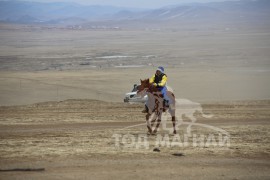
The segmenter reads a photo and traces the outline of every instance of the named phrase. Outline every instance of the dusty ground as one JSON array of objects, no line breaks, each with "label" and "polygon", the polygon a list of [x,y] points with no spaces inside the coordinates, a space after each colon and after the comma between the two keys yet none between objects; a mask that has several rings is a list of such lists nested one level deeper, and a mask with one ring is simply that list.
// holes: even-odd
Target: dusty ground
[{"label": "dusty ground", "polygon": [[[230,135],[230,143],[222,147],[213,145],[200,147],[194,147],[190,137],[190,146],[181,146],[169,147],[160,145],[161,152],[153,152],[157,136],[146,136],[149,143],[149,149],[142,146],[138,148],[125,146],[121,139],[118,148],[113,135],[118,134],[123,135],[130,134],[136,138],[141,134],[146,134],[146,125],[127,127],[144,123],[144,115],[140,113],[142,105],[132,105],[121,103],[112,103],[90,100],[66,100],[68,101],[40,103],[24,106],[17,106],[1,107],[0,131],[1,141],[0,152],[1,156],[0,169],[23,168],[46,168],[41,172],[0,172],[1,179],[89,179],[107,179],[112,178],[125,179],[129,178],[144,179],[155,176],[159,179],[169,178],[174,179],[182,178],[189,179],[269,179],[270,155],[269,139],[270,125],[269,121],[270,115],[270,101],[243,101],[203,105],[203,113],[212,114],[212,118],[204,118],[198,113],[194,113],[198,123],[210,125],[227,131]],[[219,134],[214,130],[202,127],[194,127],[191,134]],[[184,123],[178,131],[181,139],[186,132],[186,127]],[[158,134],[164,136],[169,133],[161,128]],[[183,118],[184,122],[189,122],[188,118]],[[171,142],[174,136],[169,135]],[[179,154],[184,156],[176,156],[172,154]]]}]

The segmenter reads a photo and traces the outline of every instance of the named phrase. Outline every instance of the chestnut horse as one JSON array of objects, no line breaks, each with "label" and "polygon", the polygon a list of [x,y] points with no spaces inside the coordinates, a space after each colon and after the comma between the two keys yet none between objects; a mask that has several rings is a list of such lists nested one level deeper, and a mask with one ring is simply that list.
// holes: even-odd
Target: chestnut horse
[{"label": "chestnut horse", "polygon": [[[146,104],[148,112],[147,111],[146,119],[148,131],[151,134],[156,134],[158,129],[161,122],[161,117],[163,112],[166,112],[168,109],[171,116],[172,116],[173,132],[175,134],[176,134],[176,130],[175,126],[176,124],[175,111],[175,97],[173,93],[169,91],[167,91],[167,95],[170,99],[170,103],[167,107],[164,102],[164,98],[162,94],[158,89],[158,88],[153,85],[153,83],[149,83],[149,79],[144,79],[146,80],[141,80],[141,84],[138,87],[138,89],[137,94],[141,95],[143,94],[147,94],[148,96],[148,100]],[[155,128],[153,131],[152,129],[157,119],[157,123]],[[154,112],[154,116],[151,121],[151,117]]]}]

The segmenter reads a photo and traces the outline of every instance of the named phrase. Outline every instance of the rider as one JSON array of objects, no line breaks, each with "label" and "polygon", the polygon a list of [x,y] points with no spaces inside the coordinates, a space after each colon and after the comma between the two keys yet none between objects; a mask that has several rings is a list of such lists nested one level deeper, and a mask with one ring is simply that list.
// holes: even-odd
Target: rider
[{"label": "rider", "polygon": [[[166,89],[167,76],[164,72],[164,68],[160,66],[161,67],[158,67],[155,74],[149,79],[149,83],[153,83],[154,86],[158,88],[161,92],[164,98],[164,105],[167,104],[168,106],[169,102],[169,99],[167,95],[167,87]],[[141,112],[147,112],[147,109],[146,109]]]}]

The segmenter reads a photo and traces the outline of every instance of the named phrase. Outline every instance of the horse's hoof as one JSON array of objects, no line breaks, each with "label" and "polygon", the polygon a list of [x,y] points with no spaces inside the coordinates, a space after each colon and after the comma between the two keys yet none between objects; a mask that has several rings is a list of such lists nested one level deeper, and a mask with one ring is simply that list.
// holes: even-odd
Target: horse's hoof
[{"label": "horse's hoof", "polygon": [[148,113],[149,112],[145,109],[140,112],[144,113]]}]

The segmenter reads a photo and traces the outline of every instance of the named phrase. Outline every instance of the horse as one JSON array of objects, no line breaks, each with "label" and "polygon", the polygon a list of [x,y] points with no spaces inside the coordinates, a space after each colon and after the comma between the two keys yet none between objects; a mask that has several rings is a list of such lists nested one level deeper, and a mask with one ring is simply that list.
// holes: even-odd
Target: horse
[{"label": "horse", "polygon": [[[161,122],[161,119],[162,113],[167,111],[168,110],[172,118],[173,129],[173,133],[176,134],[176,130],[175,105],[175,98],[174,94],[170,91],[167,91],[167,95],[170,99],[170,103],[167,107],[164,102],[164,98],[162,94],[158,89],[158,88],[153,85],[153,83],[149,83],[149,79],[144,79],[146,80],[141,80],[140,79],[141,83],[138,87],[137,94],[141,95],[144,93],[148,95],[148,100],[146,104],[147,110],[146,121],[147,123],[148,133],[152,135],[156,134],[158,129]],[[155,128],[153,131],[152,129],[156,120],[157,118],[157,123]],[[151,117],[154,112],[154,117],[151,121]]]}]

